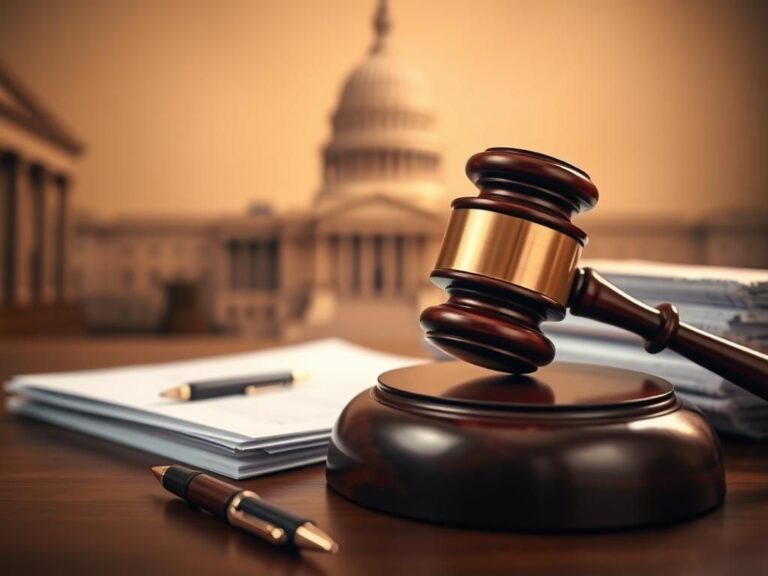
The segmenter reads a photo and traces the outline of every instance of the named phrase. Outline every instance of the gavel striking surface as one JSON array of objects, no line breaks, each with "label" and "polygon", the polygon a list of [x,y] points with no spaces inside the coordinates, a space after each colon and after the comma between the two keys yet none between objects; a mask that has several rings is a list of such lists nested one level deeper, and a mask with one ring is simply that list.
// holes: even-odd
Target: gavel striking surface
[{"label": "gavel striking surface", "polygon": [[605,529],[653,524],[680,520],[716,507],[723,499],[725,486],[722,457],[717,437],[698,412],[683,407],[668,382],[650,375],[599,366],[556,363],[537,372],[535,377],[504,375],[467,363],[445,362],[410,367],[381,374],[378,385],[358,395],[343,412],[336,425],[329,449],[327,479],[332,489],[362,505],[394,514],[432,522],[487,529],[527,531],[563,531]]}]

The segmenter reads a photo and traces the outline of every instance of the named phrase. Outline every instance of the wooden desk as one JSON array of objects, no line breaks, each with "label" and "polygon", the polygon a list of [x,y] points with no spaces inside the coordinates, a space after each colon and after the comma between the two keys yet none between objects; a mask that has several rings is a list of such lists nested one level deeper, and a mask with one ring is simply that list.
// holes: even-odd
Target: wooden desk
[{"label": "wooden desk", "polygon": [[[339,541],[342,550],[335,556],[308,554],[302,558],[285,554],[188,507],[162,491],[148,469],[163,459],[47,425],[2,414],[0,427],[0,574],[232,574],[265,575],[416,574],[421,575],[474,574],[642,574],[647,575],[768,574],[768,445],[731,440],[724,443],[729,489],[724,507],[691,522],[653,529],[582,535],[528,535],[473,532],[423,524],[374,513],[348,502],[327,489],[321,465],[242,482],[278,505],[313,518]],[[108,340],[95,342],[0,341],[0,379],[15,373],[71,369],[145,361],[157,361],[244,350],[254,345],[243,341]]]}]

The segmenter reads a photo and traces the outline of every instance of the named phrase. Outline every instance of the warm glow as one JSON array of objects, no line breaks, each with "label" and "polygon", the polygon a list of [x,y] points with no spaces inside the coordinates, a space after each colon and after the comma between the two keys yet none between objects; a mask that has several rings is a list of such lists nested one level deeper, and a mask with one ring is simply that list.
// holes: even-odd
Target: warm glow
[{"label": "warm glow", "polygon": [[[462,170],[467,156],[489,146],[509,145],[544,151],[571,161],[591,174],[603,194],[597,210],[586,218],[609,219],[616,215],[669,214],[682,221],[735,207],[768,207],[765,103],[768,99],[764,57],[768,50],[762,24],[768,19],[765,3],[636,1],[534,2],[443,0],[415,2],[392,0],[392,43],[403,60],[422,70],[432,88],[445,153],[443,171],[451,195],[472,193]],[[28,84],[83,137],[89,149],[79,169],[76,204],[102,214],[133,212],[241,212],[252,199],[270,200],[280,207],[306,208],[321,179],[318,149],[329,136],[328,120],[344,76],[360,61],[371,42],[370,21],[374,3],[356,0],[265,2],[234,0],[227,2],[138,0],[134,2],[5,2],[0,20],[0,53]]]}]

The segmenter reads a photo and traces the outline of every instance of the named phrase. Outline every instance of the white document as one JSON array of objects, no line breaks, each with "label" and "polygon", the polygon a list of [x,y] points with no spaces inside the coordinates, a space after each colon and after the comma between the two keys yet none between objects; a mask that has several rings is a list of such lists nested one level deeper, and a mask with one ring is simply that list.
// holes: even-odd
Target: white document
[{"label": "white document", "polygon": [[[393,355],[368,349],[340,340],[329,339],[262,351],[171,363],[63,373],[15,376],[5,387],[16,396],[7,403],[10,411],[52,422],[169,457],[185,455],[187,461],[235,477],[291,466],[291,461],[303,463],[321,460],[333,424],[346,403],[358,393],[376,384],[379,374],[392,369],[423,362],[423,359]],[[267,386],[250,396],[232,396],[200,401],[182,402],[161,398],[160,391],[192,381],[300,369],[310,373],[309,379],[286,386]],[[250,462],[236,460],[251,457]]]}]

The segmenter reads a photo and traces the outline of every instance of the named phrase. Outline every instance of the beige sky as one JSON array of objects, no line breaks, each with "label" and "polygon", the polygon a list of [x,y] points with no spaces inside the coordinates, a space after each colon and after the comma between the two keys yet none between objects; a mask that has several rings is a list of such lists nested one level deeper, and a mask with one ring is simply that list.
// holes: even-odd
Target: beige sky
[{"label": "beige sky", "polygon": [[[423,71],[431,84],[445,148],[444,183],[454,197],[474,192],[462,171],[466,158],[475,151],[501,145],[529,148],[561,157],[589,171],[602,193],[598,210],[602,216],[667,212],[694,218],[717,210],[744,207],[768,208],[768,44],[761,26],[768,16],[764,3],[688,1],[392,0],[393,44],[400,57]],[[102,215],[155,212],[213,213],[242,211],[251,200],[270,200],[281,209],[307,207],[320,179],[319,147],[329,136],[328,119],[345,76],[362,59],[370,42],[374,0],[58,0],[0,0],[0,56],[87,144],[77,184],[77,204]]]}]

